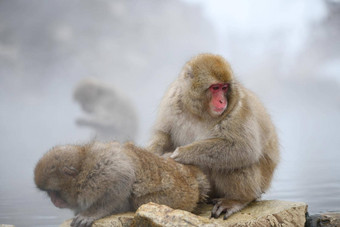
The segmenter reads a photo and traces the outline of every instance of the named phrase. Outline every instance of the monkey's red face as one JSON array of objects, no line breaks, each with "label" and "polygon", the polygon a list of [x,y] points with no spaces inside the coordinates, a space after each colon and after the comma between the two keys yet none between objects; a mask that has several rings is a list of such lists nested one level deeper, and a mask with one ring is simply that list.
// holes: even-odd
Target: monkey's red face
[{"label": "monkey's red face", "polygon": [[209,90],[211,94],[211,99],[209,103],[209,107],[210,113],[212,116],[219,116],[226,110],[228,102],[227,101],[226,95],[228,90],[229,84],[225,83],[221,83],[217,84],[214,84],[209,87]]}]

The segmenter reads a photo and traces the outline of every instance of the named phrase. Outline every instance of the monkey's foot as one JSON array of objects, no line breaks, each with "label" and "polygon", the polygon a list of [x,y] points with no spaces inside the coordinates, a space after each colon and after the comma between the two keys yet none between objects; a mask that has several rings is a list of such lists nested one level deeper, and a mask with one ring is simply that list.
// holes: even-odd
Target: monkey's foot
[{"label": "monkey's foot", "polygon": [[241,202],[236,200],[230,200],[223,198],[216,198],[218,199],[213,199],[212,202],[214,205],[214,206],[211,213],[211,217],[217,218],[223,213],[225,213],[223,220],[224,218],[224,220],[228,218],[229,216],[245,207],[248,203]]},{"label": "monkey's foot", "polygon": [[72,221],[71,224],[72,227],[91,227],[93,222],[96,220],[94,217],[89,217],[78,214]]}]

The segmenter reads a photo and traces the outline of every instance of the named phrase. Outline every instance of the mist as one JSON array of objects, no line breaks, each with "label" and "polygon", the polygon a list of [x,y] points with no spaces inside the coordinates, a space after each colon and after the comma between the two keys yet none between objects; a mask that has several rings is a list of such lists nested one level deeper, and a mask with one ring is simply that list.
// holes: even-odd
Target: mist
[{"label": "mist", "polygon": [[340,210],[340,169],[339,165],[340,103],[340,2],[333,0],[292,1],[276,0],[260,0],[255,3],[249,0],[233,1],[171,0],[157,1],[115,0],[86,1],[74,0],[27,1],[21,0],[0,0],[0,173],[0,223],[21,226],[57,226],[64,220],[74,216],[70,211],[56,209],[46,196],[35,188],[33,180],[34,165],[46,151],[55,145],[73,143],[85,143],[98,137],[94,129],[77,125],[77,120],[86,114],[74,98],[74,92],[80,81],[90,78],[117,89],[130,103],[139,119],[134,141],[139,145],[146,146],[159,103],[167,87],[176,78],[184,63],[194,55],[204,52],[220,54],[230,61],[236,75],[243,84],[258,94],[270,113],[279,132],[282,159],[270,191],[264,195],[263,199],[278,199],[307,202],[311,213]]}]

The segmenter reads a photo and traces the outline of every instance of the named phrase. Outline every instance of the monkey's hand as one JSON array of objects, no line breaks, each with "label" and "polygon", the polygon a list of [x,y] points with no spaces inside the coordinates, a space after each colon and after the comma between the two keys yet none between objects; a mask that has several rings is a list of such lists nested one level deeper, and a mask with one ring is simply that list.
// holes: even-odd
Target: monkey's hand
[{"label": "monkey's hand", "polygon": [[186,155],[185,148],[181,147],[177,147],[175,151],[171,154],[170,158],[174,159],[177,162],[184,164],[191,164],[190,159],[191,158],[186,157]]},{"label": "monkey's hand", "polygon": [[217,218],[223,213],[225,213],[223,220],[224,218],[224,220],[228,218],[229,216],[245,207],[249,202],[243,202],[235,200],[229,200],[225,198],[217,198],[212,200],[214,206],[211,213],[211,217]]},{"label": "monkey's hand", "polygon": [[167,158],[172,157],[170,156],[174,153],[168,152],[166,153],[165,153],[162,155],[160,156],[166,159]]},{"label": "monkey's hand", "polygon": [[97,219],[96,218],[89,216],[84,216],[80,214],[79,214],[75,216],[71,223],[71,226],[74,227],[91,227],[93,222]]}]

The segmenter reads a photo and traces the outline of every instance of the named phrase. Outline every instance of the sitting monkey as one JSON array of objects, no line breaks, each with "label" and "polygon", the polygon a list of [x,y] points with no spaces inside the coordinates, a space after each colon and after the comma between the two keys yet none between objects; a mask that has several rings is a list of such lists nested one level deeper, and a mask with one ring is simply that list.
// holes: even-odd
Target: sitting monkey
[{"label": "sitting monkey", "polygon": [[156,154],[162,155],[166,154],[179,163],[198,166],[209,178],[211,185],[210,197],[214,205],[210,216],[217,218],[223,213],[225,219],[234,213],[242,209],[252,201],[260,197],[262,193],[267,191],[271,183],[273,175],[280,158],[279,142],[275,127],[265,108],[257,96],[240,83],[235,76],[229,63],[221,56],[210,54],[199,54],[186,63],[177,79],[172,83],[162,99],[148,150]]},{"label": "sitting monkey", "polygon": [[188,165],[183,165],[172,160],[163,158],[137,147],[130,143],[122,145],[116,142],[106,143],[93,142],[87,145],[74,145],[56,146],[44,155],[37,164],[34,171],[35,183],[39,189],[47,192],[56,207],[72,209],[76,215],[70,226],[91,226],[94,221],[103,217],[113,214],[130,211],[135,211],[140,205],[150,202],[162,204],[178,209],[193,211],[198,202],[206,200],[209,189],[209,183],[205,175],[196,167]]}]

